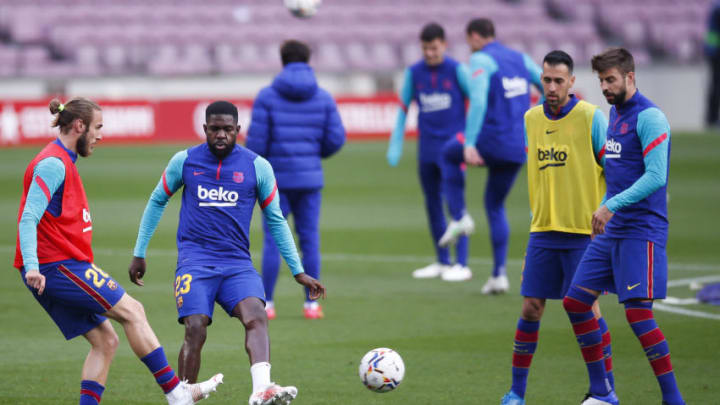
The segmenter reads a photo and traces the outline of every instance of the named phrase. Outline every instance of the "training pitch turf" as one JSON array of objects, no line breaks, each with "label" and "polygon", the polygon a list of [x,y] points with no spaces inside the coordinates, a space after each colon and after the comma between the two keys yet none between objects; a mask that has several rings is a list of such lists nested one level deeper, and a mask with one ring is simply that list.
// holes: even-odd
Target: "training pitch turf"
[{"label": "training pitch turf", "polygon": [[[512,341],[520,308],[519,281],[529,222],[526,175],[523,170],[507,202],[512,231],[508,265],[511,293],[494,297],[482,296],[479,290],[489,273],[490,249],[482,200],[485,170],[468,170],[469,210],[479,228],[470,243],[473,281],[455,284],[434,280],[412,280],[410,271],[432,262],[433,254],[416,171],[414,143],[408,144],[399,168],[391,168],[384,162],[385,142],[379,143],[352,143],[325,164],[326,185],[322,213],[322,280],[328,288],[324,320],[308,321],[302,317],[302,294],[284,265],[276,293],[277,319],[270,323],[273,380],[283,385],[297,385],[300,394],[294,404],[496,404],[509,387]],[[174,196],[150,245],[146,285],[142,289],[128,282],[127,271],[139,221],[148,197],[171,155],[183,146],[144,146],[124,147],[100,145],[91,158],[78,161],[92,212],[96,263],[119,281],[142,304],[174,367],[184,330],[177,324],[172,285],[175,257],[175,235],[180,197]],[[82,337],[68,342],[25,288],[12,264],[22,173],[38,148],[0,149],[0,226],[0,260],[6,267],[0,274],[0,404],[77,404],[81,365],[89,347]],[[680,299],[694,296],[687,286],[695,278],[720,280],[719,224],[720,178],[720,135],[673,134],[669,195],[670,203],[669,277],[676,285],[667,294]],[[669,342],[676,375],[688,404],[717,404],[720,391],[720,307],[666,304],[665,311],[656,310],[656,318]],[[588,387],[585,366],[561,303],[550,301],[541,324],[539,346],[529,375],[527,404],[578,404]],[[209,329],[200,376],[206,378],[219,371],[225,374],[225,384],[203,404],[246,404],[251,387],[242,326],[216,307],[214,323]],[[617,393],[625,405],[660,405],[660,392],[640,345],[625,320],[624,311],[613,296],[603,296],[600,302],[612,334]],[[115,326],[122,340],[110,372],[103,405],[160,404],[165,400],[145,367],[134,357],[120,328]],[[376,394],[365,389],[357,376],[358,362],[365,352],[376,347],[390,347],[402,354],[407,368],[405,380],[394,393]],[[256,267],[260,265],[261,231],[257,209],[252,228],[252,246]]]}]

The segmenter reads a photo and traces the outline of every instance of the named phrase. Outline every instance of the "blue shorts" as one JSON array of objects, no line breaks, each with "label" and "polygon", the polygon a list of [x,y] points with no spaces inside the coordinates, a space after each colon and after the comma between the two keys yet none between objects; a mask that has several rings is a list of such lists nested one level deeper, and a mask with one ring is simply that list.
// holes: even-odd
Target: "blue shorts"
[{"label": "blue shorts", "polygon": [[[37,295],[37,290],[27,285],[27,287],[57,325],[67,340],[86,333],[99,325],[107,319],[101,315],[111,309],[121,298],[125,293],[124,289],[109,275],[92,263],[68,260],[58,262],[50,263],[41,265],[39,270],[46,278],[44,291],[42,295]],[[25,270],[21,272],[23,281],[25,281]]]},{"label": "blue shorts", "polygon": [[528,297],[552,299],[561,299],[566,295],[578,265],[586,249],[556,249],[528,246],[523,265],[521,287],[521,295]]},{"label": "blue shorts", "polygon": [[225,267],[203,266],[184,266],[177,269],[175,275],[175,297],[178,313],[178,322],[183,324],[183,318],[190,315],[201,314],[208,315],[211,324],[215,302],[221,305],[228,315],[232,316],[232,311],[239,302],[249,297],[256,297],[265,302],[264,288],[261,277],[253,267]]},{"label": "blue shorts", "polygon": [[666,297],[667,285],[667,258],[665,248],[652,242],[638,239],[626,239],[610,238],[604,235],[598,235],[590,244],[579,265],[572,284],[599,291],[606,290],[617,294],[619,303],[632,299],[662,299]]}]

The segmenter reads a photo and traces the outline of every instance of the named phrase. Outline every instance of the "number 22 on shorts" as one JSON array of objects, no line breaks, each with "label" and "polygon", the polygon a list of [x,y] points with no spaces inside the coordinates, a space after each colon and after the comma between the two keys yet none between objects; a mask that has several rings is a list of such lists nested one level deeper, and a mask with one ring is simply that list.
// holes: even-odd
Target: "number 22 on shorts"
[{"label": "number 22 on shorts", "polygon": [[109,275],[98,267],[93,263],[90,265],[93,266],[85,271],[85,278],[88,280],[92,280],[92,282],[96,288],[101,288],[105,284],[106,280],[109,276]]},{"label": "number 22 on shorts", "polygon": [[188,274],[184,274],[184,275],[176,277],[175,284],[175,295],[176,297],[181,294],[185,294],[189,292],[191,287],[192,275]]}]

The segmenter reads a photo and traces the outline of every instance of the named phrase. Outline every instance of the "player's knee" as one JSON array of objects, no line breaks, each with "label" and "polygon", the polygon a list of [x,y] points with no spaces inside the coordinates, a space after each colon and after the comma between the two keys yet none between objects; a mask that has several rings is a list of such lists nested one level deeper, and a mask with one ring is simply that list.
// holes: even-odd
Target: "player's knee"
[{"label": "player's knee", "polygon": [[110,332],[103,340],[103,351],[111,355],[115,353],[119,345],[119,338],[113,329],[111,334]]},{"label": "player's knee", "polygon": [[259,309],[254,308],[250,311],[246,311],[241,318],[241,321],[245,327],[247,329],[266,328],[268,320],[267,319],[267,315],[264,309],[260,305]]},{"label": "player's knee", "polygon": [[195,320],[190,321],[186,321],[185,326],[185,341],[192,345],[203,345],[206,339],[207,335],[207,328],[205,324]]},{"label": "player's knee", "polygon": [[542,316],[544,308],[542,301],[535,299],[528,299],[524,301],[522,311],[522,319],[529,321],[539,321]]}]

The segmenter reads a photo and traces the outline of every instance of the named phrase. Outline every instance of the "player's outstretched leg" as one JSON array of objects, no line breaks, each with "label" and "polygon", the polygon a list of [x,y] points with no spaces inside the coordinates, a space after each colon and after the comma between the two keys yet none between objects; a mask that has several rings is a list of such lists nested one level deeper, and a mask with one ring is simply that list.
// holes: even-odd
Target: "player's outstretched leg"
[{"label": "player's outstretched leg", "polygon": [[605,367],[602,339],[598,322],[592,309],[593,304],[597,300],[597,296],[578,287],[573,285],[569,290],[563,301],[563,306],[567,312],[582,353],[588,372],[590,380],[590,391],[582,403],[584,405],[597,405],[608,404],[617,405],[619,401],[607,378]]},{"label": "player's outstretched leg", "polygon": [[638,338],[644,350],[656,377],[662,391],[663,403],[670,405],[684,405],[685,403],[678,389],[671,362],[669,347],[662,332],[654,319],[654,315],[652,309],[652,301],[626,301],[625,305],[626,317],[633,331]]},{"label": "player's outstretched leg", "polygon": [[142,304],[126,294],[104,315],[119,322],[123,327],[129,343],[134,352],[148,368],[165,394],[169,405],[191,405],[208,396],[222,382],[223,374],[218,374],[209,380],[199,384],[187,384],[180,381],[173,370],[169,365],[163,349],[148,322]]},{"label": "player's outstretched leg", "polygon": [[253,392],[249,399],[249,405],[283,405],[288,404],[297,396],[297,388],[291,386],[281,387],[271,381],[270,372],[271,366],[269,362],[270,353],[267,326],[267,319],[261,299],[254,297],[250,297],[239,302],[233,310],[232,315],[242,322],[246,330],[246,349],[251,365],[250,369],[253,388]]}]

